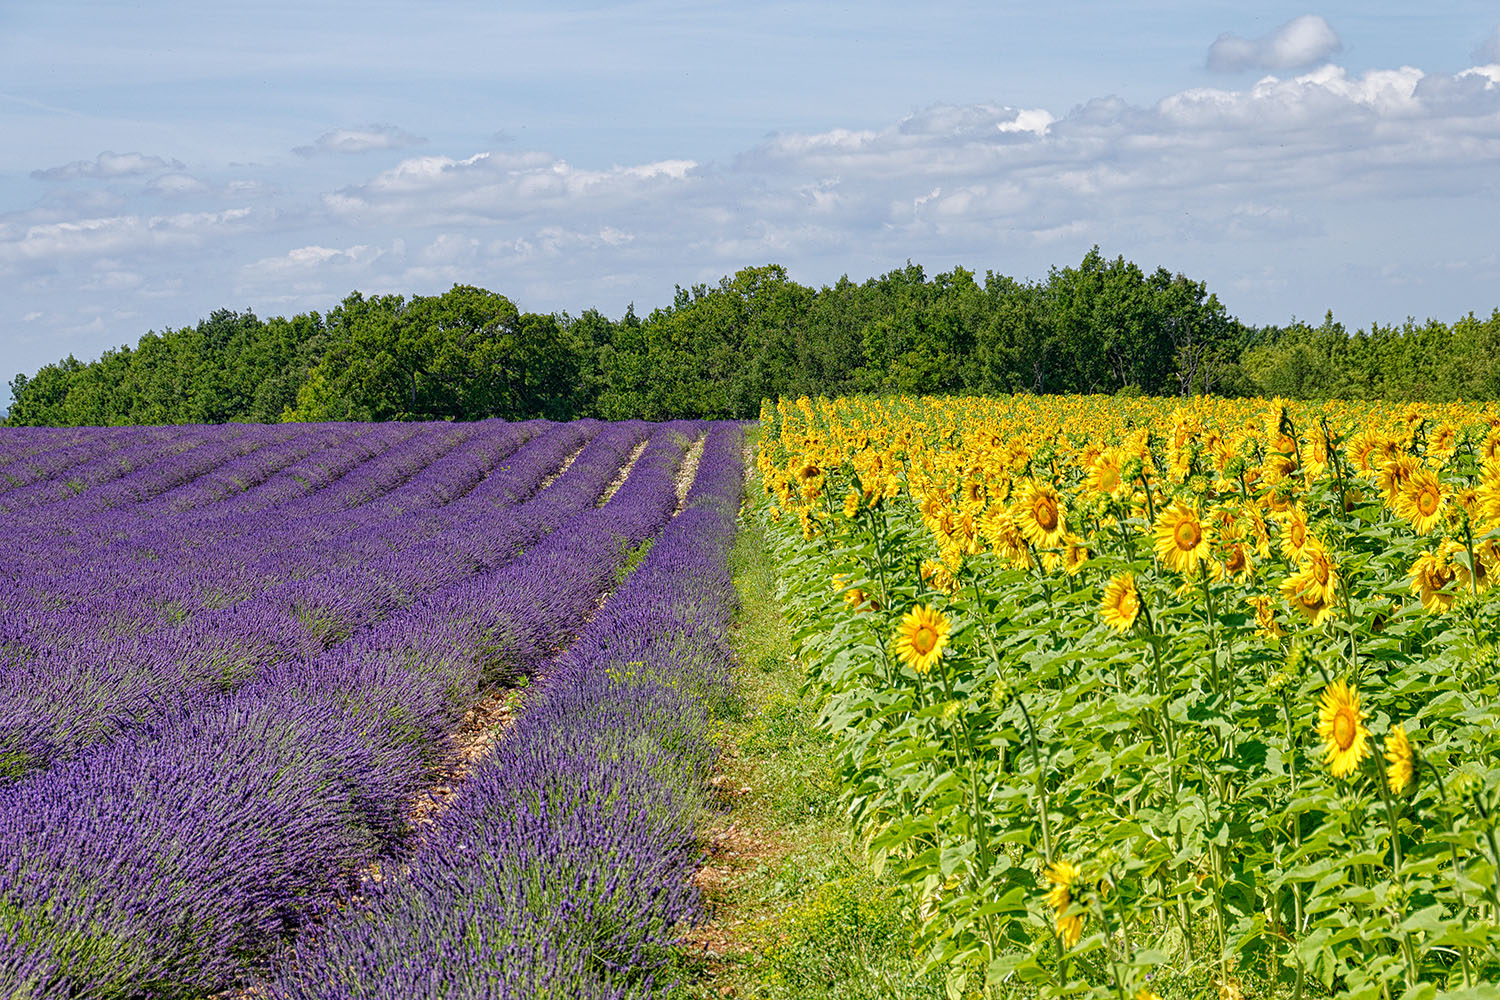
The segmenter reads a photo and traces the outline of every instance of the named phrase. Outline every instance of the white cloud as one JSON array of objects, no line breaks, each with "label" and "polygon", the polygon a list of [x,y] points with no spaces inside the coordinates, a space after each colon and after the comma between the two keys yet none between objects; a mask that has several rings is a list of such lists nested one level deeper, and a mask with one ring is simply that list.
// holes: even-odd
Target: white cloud
[{"label": "white cloud", "polygon": [[[1376,256],[1420,276],[1442,229],[1432,218],[1434,208],[1473,228],[1500,223],[1500,64],[1443,75],[1406,67],[1356,72],[1325,64],[1307,72],[1270,74],[1241,86],[1187,89],[1145,105],[1110,96],[1052,109],[983,102],[932,105],[879,126],[779,132],[719,163],[646,156],[609,166],[584,166],[514,143],[477,153],[463,149],[400,154],[391,163],[329,159],[315,169],[234,162],[218,174],[157,166],[139,185],[54,185],[29,209],[0,216],[0,274],[14,278],[16,315],[46,314],[15,329],[54,331],[103,316],[111,340],[134,339],[144,328],[180,325],[225,304],[251,305],[263,314],[328,308],[355,287],[369,293],[434,294],[456,281],[496,288],[528,309],[621,308],[632,297],[643,310],[670,299],[672,285],[708,281],[746,265],[781,262],[804,282],[876,274],[911,258],[935,270],[957,263],[1036,277],[1095,243],[1152,267],[1160,261],[1262,304],[1259,321],[1308,301],[1339,307],[1327,289],[1362,288],[1352,267]],[[1475,243],[1454,237],[1439,252],[1458,257]],[[153,214],[167,204],[213,211]],[[109,320],[134,307],[140,320]]]},{"label": "white cloud", "polygon": [[228,181],[224,189],[229,196],[237,198],[251,198],[264,197],[276,193],[277,189],[276,185],[262,180],[242,179]]},{"label": "white cloud", "polygon": [[149,173],[162,170],[182,170],[184,166],[181,162],[135,152],[120,154],[105,150],[92,161],[84,160],[75,161],[59,166],[31,171],[32,179],[47,181],[61,181],[77,179],[105,179]]},{"label": "white cloud", "polygon": [[1014,120],[1010,122],[1000,122],[995,125],[999,132],[1029,132],[1039,135],[1045,134],[1046,130],[1055,120],[1051,113],[1043,109],[1023,109],[1018,111]]},{"label": "white cloud", "polygon": [[1343,68],[1329,65],[1289,80],[1266,76],[1246,91],[1229,91],[1210,88],[1192,89],[1162,100],[1156,107],[1162,117],[1181,127],[1202,129],[1230,127],[1273,130],[1331,123],[1367,111],[1382,116],[1418,115],[1423,111],[1415,93],[1425,74],[1411,67],[1385,71],[1372,70],[1351,79]]},{"label": "white cloud", "polygon": [[1409,67],[1352,74],[1332,65],[1296,76],[1267,76],[1241,89],[1199,87],[1142,107],[1112,97],[1092,100],[1063,114],[999,104],[933,105],[879,128],[777,133],[720,167],[677,159],[585,170],[544,152],[511,149],[461,156],[415,156],[321,199],[333,222],[371,236],[399,231],[420,239],[414,254],[370,259],[361,273],[385,286],[413,290],[412,282],[485,281],[503,273],[561,289],[558,268],[589,275],[652,267],[691,278],[691,267],[846,257],[854,252],[877,259],[988,255],[1003,247],[1069,246],[1070,241],[1193,241],[1207,245],[1272,246],[1328,238],[1338,206],[1437,196],[1477,197],[1500,177],[1500,90],[1489,70],[1430,75]]},{"label": "white cloud", "polygon": [[483,152],[460,160],[442,156],[413,157],[357,186],[323,196],[325,208],[335,216],[347,221],[453,226],[544,218],[558,211],[586,210],[592,212],[627,209],[632,204],[655,204],[694,186],[696,161],[677,159],[597,170],[580,169],[545,153],[530,152]]},{"label": "white cloud", "polygon": [[1339,36],[1324,18],[1318,15],[1306,14],[1289,21],[1271,32],[1256,39],[1250,39],[1229,33],[1222,34],[1210,47],[1205,65],[1211,70],[1222,72],[1237,72],[1252,69],[1275,70],[1295,70],[1318,65],[1343,48]]},{"label": "white cloud", "polygon": [[166,196],[186,196],[202,194],[208,190],[208,185],[193,176],[183,173],[170,173],[154,179],[147,187],[148,191]]},{"label": "white cloud", "polygon": [[1244,89],[1190,89],[1143,108],[1112,98],[1091,101],[1034,129],[1001,130],[1026,114],[992,105],[937,106],[919,111],[883,129],[774,135],[734,161],[739,188],[707,200],[740,207],[716,226],[753,230],[758,221],[785,231],[808,216],[806,191],[814,184],[826,209],[818,218],[856,244],[915,257],[923,247],[988,246],[1068,239],[1089,232],[1097,239],[1236,240],[1264,244],[1322,236],[1337,205],[1376,199],[1485,195],[1500,174],[1500,93],[1487,71],[1455,75],[1427,74],[1409,67],[1352,74],[1332,66],[1289,78],[1267,77]]},{"label": "white cloud", "polygon": [[476,258],[480,245],[480,240],[475,237],[452,233],[445,233],[439,235],[418,252],[418,258],[426,264],[451,264],[471,261]]},{"label": "white cloud", "polygon": [[372,124],[366,128],[360,129],[339,128],[328,131],[319,136],[312,144],[295,147],[292,151],[304,157],[309,157],[323,153],[346,154],[355,154],[373,151],[405,148],[425,143],[427,139],[412,134],[395,126]]},{"label": "white cloud", "polygon": [[110,254],[172,246],[195,245],[212,236],[229,234],[250,216],[249,208],[237,208],[216,212],[183,213],[153,216],[125,215],[53,222],[32,225],[0,227],[0,262],[44,261],[70,257]]},{"label": "white cloud", "polygon": [[383,251],[368,245],[361,244],[342,250],[316,245],[298,247],[278,256],[262,258],[241,267],[241,278],[253,282],[279,281],[289,279],[304,279],[310,275],[342,270],[363,270],[383,255]]}]

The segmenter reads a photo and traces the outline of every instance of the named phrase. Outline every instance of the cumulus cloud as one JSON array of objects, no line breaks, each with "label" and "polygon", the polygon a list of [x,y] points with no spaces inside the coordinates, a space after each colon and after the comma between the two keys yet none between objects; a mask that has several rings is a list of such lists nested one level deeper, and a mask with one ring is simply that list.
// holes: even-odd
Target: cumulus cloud
[{"label": "cumulus cloud", "polygon": [[242,272],[247,276],[278,279],[297,276],[321,269],[332,269],[371,262],[382,256],[382,251],[367,245],[356,245],[343,250],[316,245],[309,245],[290,250],[279,256],[263,258],[245,266]]},{"label": "cumulus cloud", "polygon": [[61,258],[92,256],[174,246],[195,245],[210,237],[228,235],[249,217],[251,211],[245,207],[215,212],[180,213],[154,216],[126,215],[61,221],[23,226],[0,226],[0,263],[55,260]]},{"label": "cumulus cloud", "polygon": [[1022,116],[994,105],[934,106],[880,129],[775,135],[736,158],[733,175],[744,178],[744,191],[723,201],[740,209],[719,225],[747,229],[763,224],[808,242],[815,237],[792,228],[813,218],[844,240],[914,256],[923,248],[1060,242],[1077,237],[1212,241],[1276,242],[1321,236],[1339,207],[1374,200],[1452,196],[1474,198],[1494,189],[1500,170],[1500,87],[1488,71],[1428,75],[1409,67],[1354,74],[1329,65],[1288,79],[1269,76],[1244,89],[1201,88],[1171,95],[1151,106],[1137,106],[1112,97],[1090,101],[1032,131],[1005,128]]},{"label": "cumulus cloud", "polygon": [[1474,50],[1473,57],[1476,62],[1483,64],[1500,64],[1500,25],[1497,25],[1487,38]]},{"label": "cumulus cloud", "polygon": [[[1329,288],[1363,288],[1352,258],[1363,252],[1424,275],[1433,256],[1425,222],[1445,213],[1478,230],[1500,221],[1500,65],[1443,74],[1402,67],[1357,73],[1326,64],[1308,72],[1273,74],[1239,87],[1195,87],[1143,105],[1106,95],[1065,110],[986,103],[937,104],[875,126],[775,133],[720,164],[670,158],[584,167],[517,142],[480,152],[451,150],[344,170],[342,181],[316,189],[328,172],[235,166],[236,182],[159,166],[147,185],[60,185],[27,212],[0,214],[0,275],[19,275],[16,312],[45,310],[49,322],[78,303],[135,306],[152,323],[179,323],[228,301],[284,312],[327,308],[351,289],[429,295],[457,281],[501,289],[531,310],[664,302],[674,284],[713,280],[740,267],[777,260],[805,281],[874,274],[910,258],[936,268],[959,263],[1025,274],[1027,266],[1066,262],[1094,242],[1148,264],[1162,262],[1275,306],[1305,285],[1323,309]],[[152,214],[174,193],[213,211]],[[1458,255],[1475,243],[1456,238],[1442,252]],[[1473,274],[1493,275],[1495,263],[1481,265],[1488,229]],[[110,327],[116,340],[140,332]]]},{"label": "cumulus cloud", "polygon": [[356,154],[379,150],[401,149],[426,143],[426,139],[412,134],[396,126],[373,124],[366,128],[358,129],[333,129],[322,134],[312,144],[294,147],[293,152],[301,156],[309,157],[324,153],[341,154]]},{"label": "cumulus cloud", "polygon": [[325,308],[331,300],[339,299],[352,288],[389,288],[410,291],[391,279],[392,273],[399,273],[404,257],[404,242],[398,239],[385,248],[367,244],[357,244],[342,249],[315,244],[300,246],[275,255],[263,257],[241,266],[235,275],[234,288],[236,296],[249,296],[271,305],[295,304],[301,307]]},{"label": "cumulus cloud", "polygon": [[1329,23],[1320,15],[1306,14],[1287,22],[1266,35],[1252,39],[1229,33],[1222,34],[1210,47],[1205,65],[1211,70],[1221,72],[1236,72],[1253,69],[1270,70],[1294,70],[1308,68],[1327,61],[1329,57],[1342,50],[1341,40]]},{"label": "cumulus cloud", "polygon": [[350,221],[416,222],[425,225],[480,224],[539,217],[560,209],[597,211],[649,202],[656,204],[691,185],[698,163],[688,160],[668,160],[597,170],[581,169],[543,152],[530,151],[513,153],[485,152],[461,159],[439,156],[409,158],[365,183],[324,196],[325,207],[337,217]]},{"label": "cumulus cloud", "polygon": [[697,267],[732,269],[750,261],[843,258],[854,252],[883,259],[992,252],[994,246],[1038,247],[1116,238],[1271,245],[1327,237],[1340,206],[1439,196],[1473,197],[1494,189],[1500,167],[1500,69],[1429,75],[1410,67],[1354,73],[1328,64],[1301,75],[1267,76],[1246,88],[1196,88],[1141,106],[1106,96],[1063,113],[986,103],[930,106],[878,128],[776,133],[717,167],[678,159],[585,170],[542,151],[506,149],[465,156],[415,156],[322,198],[332,220],[366,234],[398,229],[422,239],[409,258],[372,260],[370,272],[391,288],[488,272],[544,276],[560,266],[599,275],[639,267],[667,268],[677,280]]},{"label": "cumulus cloud", "polygon": [[209,190],[208,185],[193,176],[183,173],[170,173],[156,178],[147,185],[147,189],[153,193],[170,197],[184,197],[202,194]]},{"label": "cumulus cloud", "polygon": [[30,175],[33,179],[45,181],[63,181],[77,179],[105,179],[149,173],[164,170],[181,170],[185,167],[181,162],[135,152],[119,154],[112,151],[101,152],[94,160],[81,160],[50,168],[34,170]]}]

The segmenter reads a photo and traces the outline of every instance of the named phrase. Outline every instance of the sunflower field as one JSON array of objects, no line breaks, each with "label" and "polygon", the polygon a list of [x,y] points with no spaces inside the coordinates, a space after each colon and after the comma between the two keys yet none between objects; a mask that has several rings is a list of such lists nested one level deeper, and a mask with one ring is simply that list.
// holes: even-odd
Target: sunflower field
[{"label": "sunflower field", "polygon": [[764,405],[758,467],[771,507],[790,624],[837,742],[844,802],[880,864],[906,888],[917,946],[929,969],[945,969],[953,996],[1244,997],[1488,998],[1500,994],[1500,586],[1500,413],[1494,405],[1021,397],[782,400]]}]

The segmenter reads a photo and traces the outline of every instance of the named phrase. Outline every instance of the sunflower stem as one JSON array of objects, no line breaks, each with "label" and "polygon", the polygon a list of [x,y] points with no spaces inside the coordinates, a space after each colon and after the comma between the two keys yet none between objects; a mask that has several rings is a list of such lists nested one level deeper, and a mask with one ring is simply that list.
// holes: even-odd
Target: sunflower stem
[{"label": "sunflower stem", "polygon": [[[1091,893],[1093,908],[1099,919],[1105,938],[1109,973],[1119,1000],[1128,1000],[1120,967],[1125,961],[1124,957],[1117,958],[1115,943],[1110,929],[1108,915],[1103,904],[1102,889],[1096,887],[1095,891]],[[1122,952],[1124,947],[1122,926]]]},{"label": "sunflower stem", "polygon": [[[980,795],[973,736],[966,715],[960,713],[959,729],[962,733],[965,746],[960,746],[957,731],[954,738],[954,749],[962,764],[966,762],[969,779],[971,805],[969,811],[970,829],[978,846],[980,857],[980,870],[976,874],[976,884],[981,887],[993,864],[993,857],[982,817],[982,803]],[[992,915],[986,915],[986,924],[992,956],[998,953],[998,939]],[[953,686],[947,670],[939,662],[946,699],[950,704],[953,700]]]},{"label": "sunflower stem", "polygon": [[[1468,927],[1469,902],[1463,885],[1462,868],[1454,840],[1450,835],[1447,839],[1454,878],[1454,887],[1459,899],[1458,915],[1461,929],[1467,933]],[[1448,801],[1442,778],[1435,768],[1427,765],[1418,757],[1418,767],[1427,766],[1433,773],[1434,780],[1444,812],[1451,817],[1452,813]],[[1472,988],[1472,973],[1467,945],[1460,945],[1459,950],[1466,988]]]},{"label": "sunflower stem", "polygon": [[[1375,770],[1375,782],[1385,807],[1392,846],[1392,878],[1397,887],[1399,898],[1393,910],[1393,921],[1399,931],[1407,893],[1403,870],[1399,828],[1394,801],[1386,780],[1377,763]],[[1405,966],[1404,973],[1408,990],[1415,986],[1418,969],[1417,960],[1410,933],[1400,930]]]},{"label": "sunflower stem", "polygon": [[[1293,950],[1296,961],[1295,1000],[1302,1000],[1305,980],[1305,965],[1296,946],[1303,930],[1304,919],[1301,882],[1293,881],[1292,886],[1294,911]],[[1289,776],[1293,797],[1297,790],[1297,754],[1291,710],[1290,696],[1287,688],[1283,687],[1281,696],[1288,752]],[[1302,840],[1300,815],[1293,815],[1292,820],[1294,855],[1300,855]]]}]

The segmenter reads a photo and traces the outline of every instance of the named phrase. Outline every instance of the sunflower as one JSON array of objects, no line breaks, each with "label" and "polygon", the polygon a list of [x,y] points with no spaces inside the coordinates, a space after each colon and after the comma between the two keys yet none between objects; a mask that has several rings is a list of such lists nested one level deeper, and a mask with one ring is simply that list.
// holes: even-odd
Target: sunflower
[{"label": "sunflower", "polygon": [[1475,491],[1475,504],[1484,527],[1500,526],[1500,458],[1486,460],[1480,484]]},{"label": "sunflower", "polygon": [[869,592],[857,587],[845,591],[844,598],[846,606],[857,613],[865,613],[881,610],[881,604]]},{"label": "sunflower", "polygon": [[846,495],[843,502],[843,513],[846,519],[853,519],[858,515],[862,499],[862,495],[860,491],[855,489],[851,489]]},{"label": "sunflower", "polygon": [[1430,613],[1440,613],[1448,611],[1455,601],[1457,595],[1445,589],[1454,581],[1457,574],[1445,548],[1441,546],[1436,552],[1428,551],[1419,556],[1409,571],[1411,593],[1419,594],[1423,608]]},{"label": "sunflower", "polygon": [[1108,626],[1122,632],[1129,630],[1134,624],[1140,612],[1141,604],[1132,573],[1125,573],[1113,577],[1106,587],[1101,604],[1101,617]]},{"label": "sunflower", "polygon": [[1248,503],[1239,506],[1234,512],[1241,526],[1242,531],[1247,529],[1254,553],[1262,559],[1269,559],[1271,555],[1270,536],[1264,519],[1255,505]]},{"label": "sunflower", "polygon": [[1284,599],[1316,627],[1333,615],[1339,581],[1336,564],[1319,541],[1310,538],[1305,547],[1299,570],[1280,584],[1279,590]]},{"label": "sunflower", "polygon": [[1168,568],[1183,574],[1193,574],[1201,561],[1208,559],[1212,538],[1211,528],[1202,522],[1196,512],[1178,502],[1161,513],[1153,530],[1156,554]]},{"label": "sunflower", "polygon": [[1252,595],[1247,598],[1247,602],[1255,609],[1258,633],[1264,638],[1271,640],[1279,640],[1284,633],[1282,629],[1276,620],[1272,604],[1272,598],[1268,595]]},{"label": "sunflower", "polygon": [[1221,545],[1219,549],[1219,560],[1214,564],[1215,578],[1220,580],[1236,577],[1249,577],[1254,575],[1254,566],[1247,546],[1239,541],[1230,541]]},{"label": "sunflower", "polygon": [[1079,941],[1083,932],[1083,914],[1070,912],[1075,902],[1072,888],[1082,874],[1078,867],[1065,860],[1058,860],[1047,869],[1046,876],[1051,885],[1046,898],[1054,910],[1056,931],[1066,947],[1071,947]]},{"label": "sunflower", "polygon": [[924,518],[930,520],[937,518],[948,508],[951,501],[946,493],[936,490],[928,490],[921,493],[920,512]]},{"label": "sunflower", "polygon": [[[1279,589],[1282,596],[1294,606],[1301,604],[1310,607],[1332,606],[1337,597],[1339,581],[1338,568],[1322,543],[1310,536],[1304,547],[1298,571],[1280,583]],[[1320,622],[1326,615],[1318,618],[1315,624]]]},{"label": "sunflower", "polygon": [[1119,448],[1109,448],[1098,455],[1090,465],[1086,483],[1089,490],[1101,495],[1115,495],[1122,491],[1127,485],[1123,477],[1122,468],[1124,457]]},{"label": "sunflower", "polygon": [[1406,453],[1399,453],[1384,464],[1379,470],[1377,481],[1388,506],[1394,507],[1399,497],[1411,479],[1420,469],[1416,458]]},{"label": "sunflower", "polygon": [[1411,786],[1415,777],[1415,758],[1412,746],[1402,726],[1392,725],[1384,742],[1384,755],[1388,763],[1386,770],[1386,777],[1389,789],[1393,795],[1400,795]]},{"label": "sunflower", "polygon": [[895,638],[895,652],[902,663],[913,668],[919,674],[926,674],[938,660],[946,647],[950,630],[949,622],[942,612],[925,605],[917,605],[904,616],[898,627]]},{"label": "sunflower", "polygon": [[1053,548],[1060,544],[1066,531],[1064,520],[1065,515],[1057,489],[1047,483],[1030,480],[1023,487],[1013,517],[1016,524],[1029,542],[1039,548]]},{"label": "sunflower", "polygon": [[1449,492],[1434,473],[1419,468],[1402,484],[1393,505],[1394,512],[1410,522],[1418,533],[1429,534],[1441,520],[1449,501]]},{"label": "sunflower", "polygon": [[1500,569],[1500,540],[1490,538],[1474,543],[1474,573],[1462,562],[1454,560],[1453,566],[1458,583],[1459,590],[1484,592],[1489,588]]},{"label": "sunflower", "polygon": [[1346,455],[1350,464],[1360,471],[1367,472],[1374,471],[1382,453],[1382,449],[1385,439],[1381,432],[1366,430],[1350,439],[1346,448]]},{"label": "sunflower", "polygon": [[965,511],[953,518],[952,527],[947,541],[948,545],[967,555],[974,555],[983,551],[979,527],[973,512]]},{"label": "sunflower", "polygon": [[1032,556],[1025,537],[1008,508],[1003,503],[993,502],[980,521],[980,529],[984,538],[990,545],[997,556],[1008,565],[1014,568],[1029,569],[1033,564]]},{"label": "sunflower", "polygon": [[1490,431],[1478,449],[1478,457],[1484,461],[1491,461],[1500,460],[1500,427]]},{"label": "sunflower", "polygon": [[1314,538],[1310,538],[1304,548],[1300,563],[1299,576],[1303,577],[1302,589],[1315,595],[1324,602],[1331,603],[1336,599],[1339,584],[1338,567],[1323,544]]},{"label": "sunflower", "polygon": [[978,478],[970,478],[965,482],[961,491],[962,502],[965,506],[981,512],[987,503],[987,492],[983,480]]},{"label": "sunflower", "polygon": [[1288,584],[1293,582],[1295,577],[1282,583],[1281,591],[1290,606],[1305,618],[1309,624],[1315,627],[1320,625],[1335,615],[1336,610],[1332,602],[1313,592],[1301,590],[1295,587],[1288,589]]},{"label": "sunflower", "polygon": [[923,580],[935,590],[951,596],[957,590],[957,582],[953,573],[943,561],[931,559],[925,559],[920,567],[920,574]]},{"label": "sunflower", "polygon": [[1268,483],[1278,483],[1295,472],[1298,466],[1295,454],[1273,451],[1267,455],[1263,464],[1263,475]]},{"label": "sunflower", "polygon": [[1076,576],[1082,571],[1086,563],[1091,557],[1091,553],[1087,546],[1087,542],[1080,537],[1070,532],[1063,537],[1063,565],[1067,575],[1071,577]]},{"label": "sunflower", "polygon": [[1301,451],[1304,472],[1308,481],[1315,481],[1323,478],[1327,471],[1329,459],[1329,448],[1326,439],[1321,435],[1314,435],[1311,441],[1304,445]]},{"label": "sunflower", "polygon": [[1363,723],[1365,716],[1360,709],[1358,692],[1341,680],[1336,680],[1326,688],[1320,700],[1318,735],[1326,744],[1324,758],[1334,778],[1343,778],[1353,773],[1362,761],[1371,755],[1369,741],[1370,733]]},{"label": "sunflower", "polygon": [[1276,515],[1285,515],[1296,503],[1295,491],[1296,487],[1295,481],[1290,479],[1285,479],[1273,484],[1268,480],[1264,480],[1270,488],[1262,495],[1261,501],[1269,511]]},{"label": "sunflower", "polygon": [[1458,444],[1456,428],[1450,423],[1445,422],[1436,428],[1428,437],[1426,453],[1441,463],[1446,463],[1456,453]]},{"label": "sunflower", "polygon": [[1282,551],[1291,559],[1300,561],[1309,538],[1307,515],[1305,510],[1300,503],[1289,508],[1279,519],[1283,523],[1280,539]]}]

